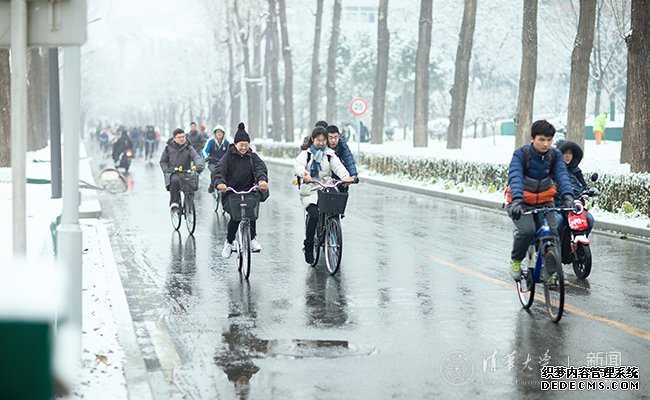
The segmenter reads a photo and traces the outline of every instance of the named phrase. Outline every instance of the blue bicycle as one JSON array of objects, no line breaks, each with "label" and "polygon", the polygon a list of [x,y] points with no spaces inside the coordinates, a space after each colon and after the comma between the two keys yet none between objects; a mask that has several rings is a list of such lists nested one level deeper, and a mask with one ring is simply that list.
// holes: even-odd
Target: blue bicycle
[{"label": "blue bicycle", "polygon": [[[520,279],[516,281],[518,297],[524,309],[529,309],[533,302],[536,283],[542,283],[544,288],[544,295],[547,312],[551,320],[556,323],[561,319],[564,307],[564,278],[557,236],[552,235],[546,216],[547,212],[558,211],[556,212],[574,211],[574,208],[558,208],[548,207],[529,210],[522,214],[527,215],[539,215],[539,227],[528,249],[526,258],[522,262],[522,273]],[[556,273],[548,273],[552,270]]]}]

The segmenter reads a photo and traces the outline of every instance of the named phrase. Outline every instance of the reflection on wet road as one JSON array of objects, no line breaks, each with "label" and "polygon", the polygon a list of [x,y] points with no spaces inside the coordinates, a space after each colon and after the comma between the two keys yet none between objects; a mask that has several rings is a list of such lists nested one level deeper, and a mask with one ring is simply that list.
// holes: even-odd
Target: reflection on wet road
[{"label": "reflection on wet road", "polygon": [[432,198],[366,184],[353,187],[343,225],[344,255],[340,275],[329,277],[323,265],[313,269],[304,264],[301,248],[304,227],[303,214],[295,187],[290,185],[291,168],[270,165],[271,198],[259,208],[258,235],[264,251],[254,255],[250,283],[239,278],[234,256],[226,261],[219,256],[225,239],[226,219],[214,213],[214,199],[206,192],[208,176],[203,176],[197,198],[197,231],[191,238],[182,225],[179,234],[172,231],[167,205],[168,201],[159,166],[135,159],[129,179],[129,192],[116,196],[102,195],[102,206],[155,398],[389,398],[472,397],[543,398],[539,383],[541,365],[596,365],[616,362],[640,367],[640,392],[589,392],[589,398],[638,397],[649,390],[645,376],[650,358],[650,314],[648,310],[648,245],[593,234],[594,269],[588,281],[579,281],[567,267],[567,311],[559,325],[549,322],[542,304],[534,304],[529,313],[522,310],[506,271],[512,235],[512,223],[504,214],[472,208]]}]

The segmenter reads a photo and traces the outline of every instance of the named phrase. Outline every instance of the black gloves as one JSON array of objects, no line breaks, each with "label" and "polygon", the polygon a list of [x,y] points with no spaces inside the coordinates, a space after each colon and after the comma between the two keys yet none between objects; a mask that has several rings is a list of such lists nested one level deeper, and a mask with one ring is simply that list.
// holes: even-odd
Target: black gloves
[{"label": "black gloves", "polygon": [[563,207],[575,209],[574,199],[573,195],[568,194],[563,196]]},{"label": "black gloves", "polygon": [[513,220],[517,220],[521,217],[523,210],[523,199],[516,199],[514,200],[513,200],[510,206],[510,215]]}]

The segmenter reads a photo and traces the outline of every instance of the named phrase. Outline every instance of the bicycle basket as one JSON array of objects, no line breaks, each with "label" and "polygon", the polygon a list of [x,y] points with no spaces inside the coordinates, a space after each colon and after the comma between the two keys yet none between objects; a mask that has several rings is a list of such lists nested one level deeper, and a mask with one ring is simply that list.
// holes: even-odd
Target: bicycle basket
[{"label": "bicycle basket", "polygon": [[247,218],[251,220],[255,220],[258,218],[259,204],[259,195],[256,193],[251,193],[247,194],[231,194],[228,199],[229,210],[232,220],[237,221],[241,221],[242,217],[242,209],[243,211],[243,218]]},{"label": "bicycle basket", "polygon": [[320,212],[330,214],[344,214],[348,198],[348,193],[344,192],[330,191],[319,190],[318,193],[318,202],[317,204]]},{"label": "bicycle basket", "polygon": [[196,173],[189,173],[191,174],[184,173],[179,174],[180,178],[181,190],[184,192],[193,192],[198,190],[199,184],[199,175]]}]

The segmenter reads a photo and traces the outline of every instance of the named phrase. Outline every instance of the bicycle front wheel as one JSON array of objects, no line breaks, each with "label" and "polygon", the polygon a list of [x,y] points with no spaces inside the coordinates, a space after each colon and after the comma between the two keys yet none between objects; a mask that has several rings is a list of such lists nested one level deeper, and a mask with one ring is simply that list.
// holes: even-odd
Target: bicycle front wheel
[{"label": "bicycle front wheel", "polygon": [[592,258],[590,248],[589,246],[582,243],[578,243],[574,257],[573,264],[573,268],[576,275],[579,279],[583,279],[587,278],[590,274],[592,265]]},{"label": "bicycle front wheel", "polygon": [[186,225],[189,235],[193,235],[196,225],[196,221],[195,208],[193,199],[193,195],[188,195],[185,199],[184,206],[184,210]]},{"label": "bicycle front wheel", "polygon": [[[555,246],[549,246],[544,253],[544,288],[545,302],[548,314],[551,320],[556,323],[561,319],[563,313],[564,303],[564,277],[560,257]],[[552,280],[548,271],[553,271],[557,274],[556,279]]]},{"label": "bicycle front wheel", "polygon": [[250,226],[247,221],[243,221],[239,223],[238,234],[238,258],[239,270],[242,275],[247,279],[249,278],[251,269],[251,247],[250,243],[251,239],[250,234]]},{"label": "bicycle front wheel", "polygon": [[[171,211],[170,209],[170,214],[172,226],[176,232],[180,229],[182,214],[182,209],[179,207],[180,208],[175,211]],[[181,207],[183,203],[183,196],[181,192]]]},{"label": "bicycle front wheel", "polygon": [[327,221],[325,232],[324,245],[324,254],[327,268],[331,275],[334,275],[339,269],[342,256],[342,235],[339,218],[332,218]]},{"label": "bicycle front wheel", "polygon": [[534,246],[529,246],[526,257],[522,263],[522,275],[520,279],[516,281],[516,286],[519,300],[524,309],[529,309],[533,302],[535,291],[535,284],[533,276],[533,271],[536,259],[536,255],[534,252]]}]

